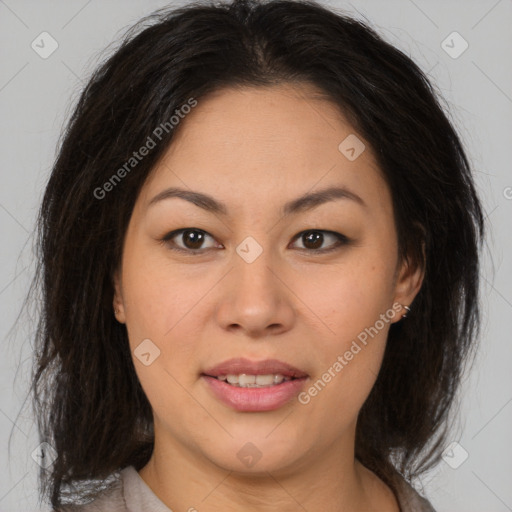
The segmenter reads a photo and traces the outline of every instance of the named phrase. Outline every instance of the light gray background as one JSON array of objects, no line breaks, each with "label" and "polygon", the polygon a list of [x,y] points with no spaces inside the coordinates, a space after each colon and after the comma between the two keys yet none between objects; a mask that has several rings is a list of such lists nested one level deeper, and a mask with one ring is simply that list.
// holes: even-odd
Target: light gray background
[{"label": "light gray background", "polygon": [[[461,134],[476,171],[476,180],[491,228],[482,273],[483,303],[482,344],[475,364],[464,385],[461,401],[459,426],[452,436],[470,456],[456,470],[444,461],[420,482],[438,512],[499,512],[512,510],[512,444],[510,434],[512,422],[512,380],[510,366],[512,351],[509,334],[512,328],[512,286],[510,227],[512,208],[511,148],[512,144],[512,0],[446,1],[407,0],[355,0],[351,3],[332,0],[324,4],[368,19],[385,38],[406,52],[427,72],[449,104],[451,118]],[[53,160],[63,123],[102,50],[130,24],[168,2],[135,0],[113,1],[54,1],[0,0],[0,139],[1,151],[0,224],[1,236],[0,269],[1,344],[0,373],[0,511],[37,511],[36,464],[30,455],[39,445],[27,395],[32,359],[31,335],[35,326],[25,317],[13,328],[34,270],[31,236],[36,213]],[[48,31],[60,46],[48,59],[42,59],[31,47],[31,43],[42,31]],[[440,43],[455,30],[469,43],[468,49],[455,60],[446,53]],[[447,43],[458,49],[459,42]],[[455,450],[455,460],[463,452]]]}]

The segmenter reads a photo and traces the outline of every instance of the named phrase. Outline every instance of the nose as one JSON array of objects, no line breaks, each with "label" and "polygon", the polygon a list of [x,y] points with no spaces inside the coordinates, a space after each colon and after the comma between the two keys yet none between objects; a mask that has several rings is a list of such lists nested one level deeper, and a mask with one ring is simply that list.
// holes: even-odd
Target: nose
[{"label": "nose", "polygon": [[218,323],[224,329],[232,332],[239,331],[252,338],[258,338],[273,334],[279,334],[291,329],[295,320],[294,295],[286,278],[290,279],[290,274],[286,275],[273,258],[270,250],[264,250],[254,261],[246,260],[238,254],[234,254],[234,266],[223,281],[216,313]]}]

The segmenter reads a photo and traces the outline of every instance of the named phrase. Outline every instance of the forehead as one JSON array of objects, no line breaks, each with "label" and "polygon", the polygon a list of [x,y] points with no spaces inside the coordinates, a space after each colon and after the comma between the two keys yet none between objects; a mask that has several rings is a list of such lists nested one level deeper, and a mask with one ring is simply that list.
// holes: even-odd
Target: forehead
[{"label": "forehead", "polygon": [[260,154],[262,159],[269,156],[279,160],[301,159],[315,150],[328,151],[329,154],[336,154],[340,131],[349,134],[353,130],[344,119],[338,106],[321,95],[318,90],[309,85],[294,85],[282,84],[270,87],[228,88],[217,91],[198,101],[198,106],[186,116],[177,132],[169,153],[170,155],[181,146],[186,146],[191,149],[191,145],[203,144],[204,150],[197,154],[200,156],[209,151],[217,157],[223,149],[226,160],[232,155],[239,157],[246,153],[254,156]]},{"label": "forehead", "polygon": [[[172,143],[149,177],[145,186],[145,195],[147,200],[167,187],[174,186],[202,191],[229,202],[239,198],[252,198],[260,203],[271,199],[269,195],[283,197],[285,191],[292,197],[297,197],[317,187],[344,186],[350,189],[367,189],[366,194],[374,195],[377,202],[383,200],[382,189],[385,184],[369,146],[363,142],[343,116],[338,106],[322,97],[319,91],[310,86],[279,85],[279,86],[222,89],[198,101],[197,106],[180,121]],[[351,161],[342,151],[346,140],[360,144],[356,149],[362,153]]]}]

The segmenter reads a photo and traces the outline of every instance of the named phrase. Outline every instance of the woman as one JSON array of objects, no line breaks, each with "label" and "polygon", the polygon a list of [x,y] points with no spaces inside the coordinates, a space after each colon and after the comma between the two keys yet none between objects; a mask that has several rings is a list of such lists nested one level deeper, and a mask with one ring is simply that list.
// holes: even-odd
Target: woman
[{"label": "woman", "polygon": [[192,4],[180,9],[160,11],[136,26],[118,50],[94,73],[74,110],[44,195],[39,224],[43,305],[33,386],[41,437],[59,456],[41,475],[42,489],[55,510],[259,510],[433,511],[433,507],[411,487],[411,480],[438,463],[447,440],[448,417],[464,365],[477,339],[479,250],[484,228],[482,212],[463,147],[420,68],[365,25],[312,2],[276,1],[267,3],[236,1],[222,4]]}]

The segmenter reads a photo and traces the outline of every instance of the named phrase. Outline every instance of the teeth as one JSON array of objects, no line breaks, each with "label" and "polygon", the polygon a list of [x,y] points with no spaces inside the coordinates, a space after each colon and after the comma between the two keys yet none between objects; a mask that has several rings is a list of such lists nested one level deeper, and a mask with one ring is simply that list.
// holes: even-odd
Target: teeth
[{"label": "teeth", "polygon": [[221,375],[216,378],[222,381],[226,381],[230,384],[237,387],[266,387],[279,384],[285,381],[291,380],[291,377],[286,377],[280,374],[255,375],[245,374],[236,375],[230,374],[228,375]]}]

